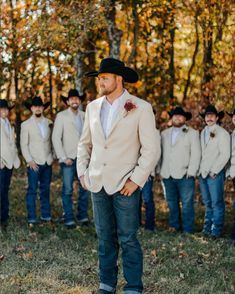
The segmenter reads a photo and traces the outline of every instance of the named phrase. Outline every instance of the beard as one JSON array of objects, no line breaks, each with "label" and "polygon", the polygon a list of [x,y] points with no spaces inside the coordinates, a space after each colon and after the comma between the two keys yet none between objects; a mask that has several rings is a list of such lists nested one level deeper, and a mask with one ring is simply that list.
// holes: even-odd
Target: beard
[{"label": "beard", "polygon": [[34,115],[38,118],[40,118],[42,115],[42,113],[37,113]]},{"label": "beard", "polygon": [[182,127],[185,123],[186,122],[181,123],[183,122],[175,122],[173,121],[172,123],[173,127],[179,128]]},{"label": "beard", "polygon": [[74,110],[78,110],[79,106],[78,104],[72,104],[70,107]]},{"label": "beard", "polygon": [[113,93],[117,88],[117,84],[116,81],[114,85],[113,85],[108,89],[101,87],[99,93],[100,91],[101,96],[107,96]]}]

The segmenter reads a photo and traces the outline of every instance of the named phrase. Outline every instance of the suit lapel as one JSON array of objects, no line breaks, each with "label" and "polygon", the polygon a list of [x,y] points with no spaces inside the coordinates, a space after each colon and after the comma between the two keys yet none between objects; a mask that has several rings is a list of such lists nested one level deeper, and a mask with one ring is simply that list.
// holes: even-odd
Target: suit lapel
[{"label": "suit lapel", "polygon": [[101,133],[104,140],[105,140],[105,136],[101,122],[101,112],[103,101],[105,98],[105,96],[104,96],[102,97],[101,97],[97,104],[98,104],[97,115],[97,119],[98,125],[97,123],[97,128],[100,132]]}]

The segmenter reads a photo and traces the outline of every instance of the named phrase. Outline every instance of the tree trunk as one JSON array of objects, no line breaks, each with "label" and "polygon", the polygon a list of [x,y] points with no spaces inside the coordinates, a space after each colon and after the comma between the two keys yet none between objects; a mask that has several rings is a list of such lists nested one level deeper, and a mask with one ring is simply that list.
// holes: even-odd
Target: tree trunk
[{"label": "tree trunk", "polygon": [[75,77],[75,87],[78,91],[80,95],[84,94],[83,91],[82,83],[82,79],[84,75],[85,71],[84,70],[84,54],[82,52],[78,51],[77,50],[76,56],[75,54],[74,61],[75,67],[77,71],[77,73]]},{"label": "tree trunk", "polygon": [[49,90],[50,106],[50,111],[52,115],[53,109],[53,92],[52,77],[52,71],[51,66],[50,55],[50,51],[51,50],[47,49],[47,61],[48,65],[49,77]]},{"label": "tree trunk", "polygon": [[116,21],[115,23],[116,15],[116,10],[115,3],[116,5],[116,0],[110,0],[110,4],[107,10],[107,22],[108,26],[107,28],[109,47],[110,51],[109,52],[110,57],[112,57],[118,59],[120,58],[120,47],[121,39],[123,32],[119,29],[116,26]]},{"label": "tree trunk", "polygon": [[134,26],[134,34],[132,50],[128,59],[127,64],[131,64],[134,63],[135,65],[136,61],[137,47],[138,43],[139,27],[139,19],[137,9],[137,0],[133,0],[133,10],[132,10]]},{"label": "tree trunk", "polygon": [[190,85],[191,79],[191,74],[195,65],[196,61],[196,57],[198,53],[199,45],[200,41],[199,41],[198,24],[198,12],[200,11],[197,11],[195,17],[195,24],[196,36],[196,40],[194,52],[192,58],[192,63],[188,72],[187,80],[186,83],[183,96],[183,102],[187,97],[188,89]]}]

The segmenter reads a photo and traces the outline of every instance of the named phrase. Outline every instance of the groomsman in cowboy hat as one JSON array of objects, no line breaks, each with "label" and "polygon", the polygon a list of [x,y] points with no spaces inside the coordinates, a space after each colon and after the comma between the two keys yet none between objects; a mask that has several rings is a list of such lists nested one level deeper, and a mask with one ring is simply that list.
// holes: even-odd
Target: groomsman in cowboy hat
[{"label": "groomsman in cowboy hat", "polygon": [[[192,116],[191,112],[186,112],[182,107],[178,106],[168,113],[172,121],[172,127],[169,128],[163,131],[161,135],[162,149],[162,159],[161,163],[160,174],[163,179],[163,183],[165,188],[166,198],[169,209],[169,223],[171,232],[180,230],[182,225],[182,231],[186,233],[194,233],[194,223],[195,221],[194,206],[195,178],[199,168],[201,153],[199,134],[199,132],[186,125],[186,121],[190,120]],[[180,212],[180,201],[182,204],[182,215]],[[182,218],[182,224],[179,222]]]},{"label": "groomsman in cowboy hat", "polygon": [[143,289],[142,279],[143,263],[142,251],[136,235],[139,225],[140,186],[142,188],[157,163],[158,155],[157,141],[154,115],[150,104],[132,95],[123,87],[124,83],[134,83],[138,81],[138,74],[130,68],[125,66],[123,62],[113,58],[106,58],[101,61],[99,70],[88,73],[87,76],[97,76],[101,97],[93,101],[87,106],[86,115],[83,131],[78,147],[77,164],[77,171],[83,186],[92,192],[94,219],[99,245],[99,275],[100,279],[99,294],[114,293],[117,283],[119,246],[122,250],[123,272],[127,283],[124,287],[124,293],[129,294],[142,293]]},{"label": "groomsman in cowboy hat", "polygon": [[1,209],[1,226],[6,227],[9,217],[9,195],[8,197],[10,183],[12,174],[13,168],[18,168],[20,165],[20,160],[19,160],[16,146],[15,141],[15,134],[14,129],[11,125],[8,119],[9,111],[15,106],[11,107],[9,106],[7,100],[1,98],[0,103],[0,191],[1,201],[0,205]]},{"label": "groomsman in cowboy hat", "polygon": [[202,198],[205,205],[205,213],[204,224],[202,233],[214,237],[212,238],[217,238],[221,236],[223,230],[225,209],[224,198],[224,189],[225,167],[229,160],[230,156],[230,138],[229,134],[225,129],[218,125],[219,121],[224,117],[224,112],[218,112],[216,108],[212,105],[209,105],[201,115],[205,120],[206,126],[201,133],[201,139],[202,157],[200,165],[199,174],[200,189],[202,194]]},{"label": "groomsman in cowboy hat", "polygon": [[[64,212],[64,223],[67,228],[76,228],[74,217],[72,196],[73,192],[73,183],[75,179],[78,179],[76,168],[77,146],[82,132],[85,113],[79,109],[81,102],[85,97],[85,95],[80,95],[76,89],[71,89],[68,94],[68,97],[62,96],[63,101],[68,107],[67,109],[58,113],[55,122],[52,136],[53,146],[60,163],[63,181],[62,196],[62,200]],[[79,181],[79,189],[77,213],[77,220],[82,225],[88,225],[88,207],[89,193],[81,186]]]},{"label": "groomsman in cowboy hat", "polygon": [[51,135],[52,121],[43,116],[43,112],[50,104],[50,102],[43,103],[41,97],[35,96],[31,102],[25,102],[25,106],[32,112],[32,116],[21,124],[20,144],[22,153],[27,165],[28,187],[26,196],[26,200],[28,216],[28,222],[31,227],[37,222],[36,208],[37,190],[39,185],[40,194],[41,220],[48,222],[51,221],[50,192],[50,187],[52,172],[52,166],[53,158],[51,140]]},{"label": "groomsman in cowboy hat", "polygon": [[[234,129],[231,135],[231,155],[230,164],[229,168],[227,172],[229,177],[231,177],[231,178],[233,182],[234,189],[235,191],[235,129]],[[235,245],[235,215],[234,218],[232,230],[231,239],[233,245]],[[233,112],[234,113],[226,113],[232,118],[232,122],[235,126],[235,108]],[[235,210],[235,199],[233,202],[233,207],[234,209]]]}]

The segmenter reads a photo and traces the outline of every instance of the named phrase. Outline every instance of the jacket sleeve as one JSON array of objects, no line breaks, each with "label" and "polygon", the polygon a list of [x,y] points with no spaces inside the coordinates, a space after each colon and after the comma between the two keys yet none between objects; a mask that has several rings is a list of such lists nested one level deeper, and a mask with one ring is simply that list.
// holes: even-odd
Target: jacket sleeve
[{"label": "jacket sleeve", "polygon": [[59,115],[57,115],[54,125],[54,126],[52,134],[52,141],[54,149],[55,152],[58,159],[66,159],[67,157],[67,156],[64,150],[62,142],[63,134],[63,120],[61,116]]},{"label": "jacket sleeve", "polygon": [[27,125],[25,125],[24,122],[21,126],[20,141],[21,150],[24,158],[25,158],[26,162],[28,163],[33,160],[31,154],[30,155],[29,144],[29,133]]},{"label": "jacket sleeve", "polygon": [[201,155],[201,149],[199,133],[198,131],[193,130],[191,134],[190,133],[191,138],[190,139],[191,143],[190,158],[189,164],[187,172],[187,175],[190,176],[196,177],[200,165]]},{"label": "jacket sleeve", "polygon": [[144,106],[140,116],[139,125],[139,138],[141,147],[140,150],[140,156],[137,165],[134,169],[133,173],[130,178],[134,182],[139,186],[143,187],[150,174],[154,169],[160,157],[160,140],[157,139],[156,133],[155,120],[151,105],[147,104],[148,105]]},{"label": "jacket sleeve", "polygon": [[89,164],[90,160],[91,153],[92,147],[91,134],[89,122],[89,107],[88,105],[85,115],[85,119],[83,127],[83,131],[79,142],[78,144],[77,155],[77,171],[78,177],[79,177],[83,176]]},{"label": "jacket sleeve", "polygon": [[230,151],[231,147],[230,144],[230,136],[225,130],[221,135],[221,137],[218,143],[219,152],[219,156],[218,157],[215,161],[211,168],[210,172],[217,174],[225,167],[228,162],[230,158]]}]

